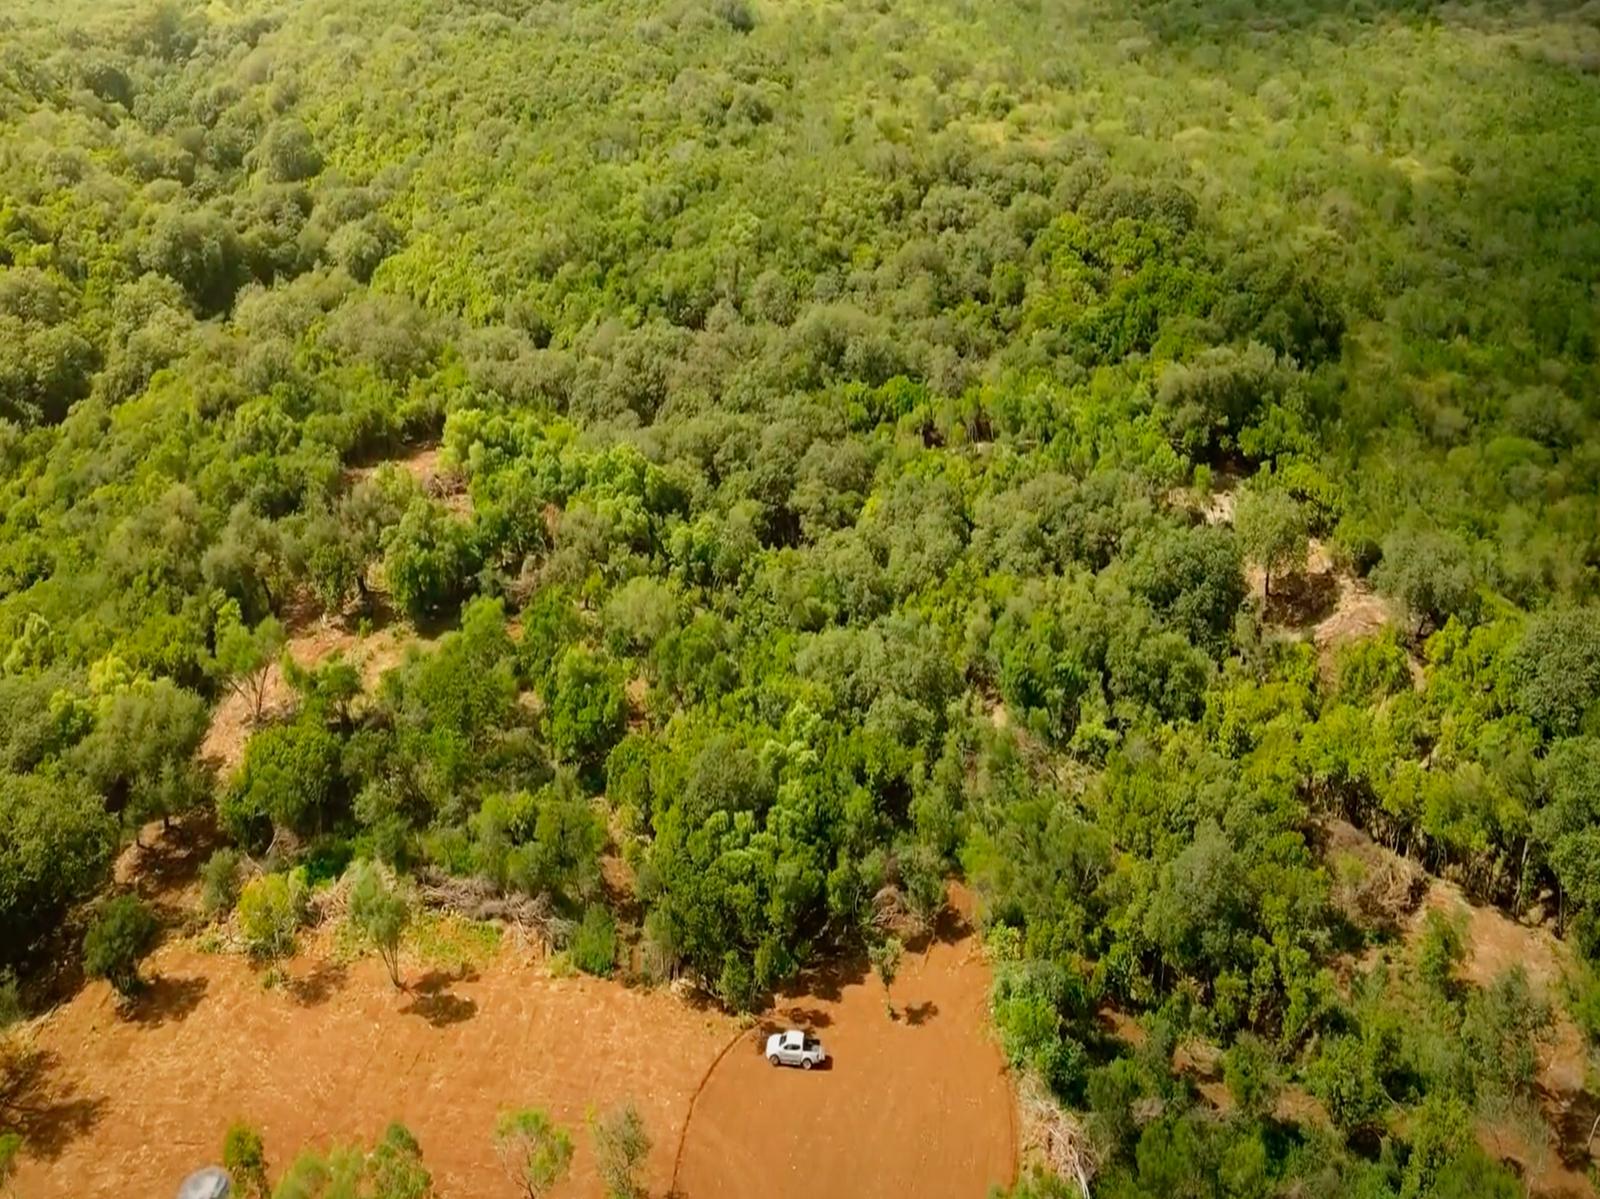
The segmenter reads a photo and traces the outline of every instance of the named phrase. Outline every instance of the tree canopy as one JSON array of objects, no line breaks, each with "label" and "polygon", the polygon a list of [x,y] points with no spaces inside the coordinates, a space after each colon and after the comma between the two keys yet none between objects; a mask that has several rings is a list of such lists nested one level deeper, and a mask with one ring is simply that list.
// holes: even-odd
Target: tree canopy
[{"label": "tree canopy", "polygon": [[[1106,1194],[1447,1194],[1515,1187],[1470,1136],[1480,1113],[1531,1102],[1526,1049],[1546,1033],[1518,979],[1464,988],[1445,946],[1350,977],[1348,950],[1382,936],[1344,896],[1325,833],[1343,820],[1486,902],[1550,913],[1581,954],[1600,953],[1595,737],[1600,737],[1600,306],[1600,99],[1594,6],[1287,4],[610,0],[582,5],[461,0],[17,1],[0,50],[0,965],[36,965],[59,921],[105,888],[118,845],[144,823],[209,807],[235,852],[271,858],[238,895],[246,940],[268,959],[290,951],[309,888],[359,865],[362,924],[394,965],[407,874],[469,877],[503,902],[536,904],[584,968],[605,974],[626,957],[748,1009],[819,957],[886,945],[885,904],[931,919],[946,874],[971,882],[998,967],[993,1015],[1008,1059],[1093,1121]],[[1341,647],[1248,594],[1316,562],[1331,593],[1389,605],[1393,624]],[[1170,1064],[1180,1034],[1216,1045],[1234,1111],[1211,1120]],[[427,638],[367,678],[350,661],[309,661],[319,629]],[[297,1195],[414,1155],[400,1136],[297,1168]],[[209,710],[242,704],[247,741],[220,769],[204,738]],[[1322,1105],[1330,1126],[1284,1132],[1274,1097],[1292,1086]],[[1145,1050],[1116,1049],[1095,1032],[1102,1006],[1144,1022]],[[608,910],[607,854],[628,863],[638,906]],[[209,901],[226,908],[244,875],[231,853],[208,876]],[[610,1142],[644,1143],[619,1117]]]}]

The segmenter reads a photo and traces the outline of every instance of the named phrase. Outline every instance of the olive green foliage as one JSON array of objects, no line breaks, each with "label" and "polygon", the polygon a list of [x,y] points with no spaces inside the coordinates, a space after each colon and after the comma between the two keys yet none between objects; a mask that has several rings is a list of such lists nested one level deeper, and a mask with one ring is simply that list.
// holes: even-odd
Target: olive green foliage
[{"label": "olive green foliage", "polygon": [[25,1012],[19,981],[12,970],[4,969],[0,971],[0,1034],[23,1019]]},{"label": "olive green foliage", "polygon": [[398,989],[402,986],[399,965],[399,952],[404,933],[411,920],[412,906],[403,890],[376,865],[370,862],[361,862],[353,866],[347,878],[349,885],[349,918],[354,929],[377,951],[387,970],[392,984]]},{"label": "olive green foliage", "polygon": [[231,848],[223,847],[212,854],[201,868],[201,907],[206,916],[215,919],[225,917],[233,911],[239,897],[241,882],[242,854]]},{"label": "olive green foliage", "polygon": [[435,1192],[417,1140],[402,1124],[392,1123],[370,1151],[358,1146],[336,1147],[325,1153],[305,1152],[296,1159],[272,1191],[273,1199],[344,1199],[345,1195],[365,1199],[429,1199]]},{"label": "olive green foliage", "polygon": [[340,782],[340,743],[333,734],[312,719],[301,719],[292,724],[269,727],[250,739],[241,768],[217,807],[224,827],[240,844],[264,846],[275,828],[308,835],[326,826]]},{"label": "olive green foliage", "polygon": [[496,1123],[494,1137],[496,1151],[510,1181],[528,1199],[538,1199],[560,1183],[569,1172],[574,1151],[572,1139],[566,1130],[553,1123],[545,1112],[536,1108],[502,1112]]},{"label": "olive green foliage", "polygon": [[886,1007],[891,1018],[895,1015],[891,995],[891,987],[898,973],[903,956],[903,945],[897,938],[887,937],[872,944],[869,948],[869,959],[874,973],[878,978],[884,989]]},{"label": "olive green foliage", "polygon": [[44,931],[69,904],[89,894],[107,875],[115,840],[115,825],[89,787],[75,779],[58,780],[40,776],[0,775],[0,909],[5,915],[5,927],[15,932],[0,939],[0,955],[7,957],[22,952],[28,939]]},{"label": "olive green foliage", "polygon": [[637,1109],[630,1103],[590,1117],[590,1129],[599,1174],[609,1199],[638,1199],[646,1193],[639,1176],[650,1149],[651,1142]]},{"label": "olive green foliage", "polygon": [[1304,567],[1308,544],[1307,520],[1299,504],[1282,490],[1249,488],[1243,491],[1237,501],[1235,523],[1242,550],[1249,559],[1261,566],[1264,572],[1264,594],[1270,598],[1273,576],[1293,572]]},{"label": "olive green foliage", "polygon": [[265,616],[253,629],[244,622],[237,599],[228,599],[222,605],[217,615],[213,632],[216,647],[211,666],[214,675],[250,707],[253,718],[260,721],[269,671],[284,644],[285,636],[281,623],[272,615]]},{"label": "olive green foliage", "polygon": [[5,1185],[10,1181],[17,1167],[24,1144],[23,1138],[17,1132],[0,1132],[0,1185]]},{"label": "olive green foliage", "polygon": [[[1104,1151],[1097,1194],[1413,1194],[1509,1185],[1460,1129],[1528,1100],[1524,1066],[1541,1024],[1512,1018],[1516,988],[1474,987],[1440,938],[1353,981],[1333,968],[1367,939],[1320,855],[1329,820],[1345,820],[1485,902],[1553,912],[1580,955],[1600,952],[1596,420],[1600,206],[1593,12],[1577,5],[1187,4],[607,0],[586,6],[355,0],[14,3],[0,76],[0,956],[21,964],[105,879],[120,834],[214,797],[232,844],[332,878],[353,858],[483,879],[602,937],[601,853],[614,849],[636,874],[642,962],[748,1008],[823,954],[859,953],[886,903],[931,920],[946,873],[965,873],[990,944],[1008,947],[992,1005],[1007,1057],[1086,1111]],[[1327,654],[1246,596],[1245,563],[1265,566],[1274,598],[1311,539],[1402,617],[1366,643]],[[348,663],[282,667],[292,711],[261,711],[283,637],[308,619],[422,622],[431,640],[368,687]],[[302,898],[283,873],[245,887],[238,920],[261,953],[286,950]],[[213,780],[198,755],[205,708],[232,690],[261,719],[231,776]],[[1178,1038],[1200,1038],[1230,1057],[1239,1102],[1214,1119],[1170,1069]],[[1336,1129],[1276,1118],[1263,1080],[1319,1095]],[[1107,1042],[1093,1013],[1112,1006],[1145,1026],[1138,1053]]]},{"label": "olive green foliage", "polygon": [[582,920],[573,934],[569,950],[574,965],[587,973],[599,976],[609,976],[615,968],[618,950],[618,937],[615,921],[603,906],[592,905],[585,910]]},{"label": "olive green foliage", "polygon": [[292,952],[296,934],[304,919],[308,891],[302,870],[286,873],[264,874],[248,882],[241,891],[236,910],[238,925],[246,946],[253,955],[268,962],[276,961]]},{"label": "olive green foliage", "polygon": [[255,1128],[242,1122],[234,1122],[226,1131],[223,1142],[222,1163],[235,1186],[253,1199],[267,1199],[269,1192],[266,1157],[262,1137]]},{"label": "olive green foliage", "polygon": [[140,963],[153,947],[159,928],[157,918],[147,905],[136,896],[124,895],[108,900],[97,913],[85,936],[83,954],[84,971],[92,977],[105,978],[121,996],[131,996],[141,988],[142,982],[138,970]]}]

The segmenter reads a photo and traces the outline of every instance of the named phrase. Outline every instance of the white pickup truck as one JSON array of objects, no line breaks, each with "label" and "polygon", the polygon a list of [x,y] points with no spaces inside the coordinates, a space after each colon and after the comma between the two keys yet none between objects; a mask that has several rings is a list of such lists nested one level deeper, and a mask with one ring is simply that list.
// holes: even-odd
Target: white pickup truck
[{"label": "white pickup truck", "polygon": [[766,1041],[766,1057],[773,1066],[785,1065],[796,1066],[808,1070],[827,1061],[827,1054],[820,1041],[796,1029],[779,1033],[772,1033]]}]

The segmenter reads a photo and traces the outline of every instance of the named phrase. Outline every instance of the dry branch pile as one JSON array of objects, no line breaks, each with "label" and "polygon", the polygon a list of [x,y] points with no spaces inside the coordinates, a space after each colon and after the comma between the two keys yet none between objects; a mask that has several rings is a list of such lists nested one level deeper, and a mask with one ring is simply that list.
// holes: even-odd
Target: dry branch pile
[{"label": "dry branch pile", "polygon": [[1416,863],[1370,844],[1357,849],[1340,852],[1332,860],[1334,879],[1333,900],[1344,915],[1360,928],[1395,931],[1417,907],[1426,888],[1426,875]]},{"label": "dry branch pile", "polygon": [[418,878],[417,895],[427,908],[451,912],[471,920],[497,921],[539,934],[547,943],[556,931],[554,914],[547,898],[505,893],[484,879],[453,877],[434,870],[425,870]]},{"label": "dry branch pile", "polygon": [[1033,1157],[1059,1178],[1075,1180],[1085,1199],[1090,1195],[1089,1185],[1096,1172],[1098,1164],[1091,1140],[1076,1117],[1060,1105],[1038,1078],[1030,1073],[1022,1077],[1019,1088],[1022,1148],[1025,1156]]}]

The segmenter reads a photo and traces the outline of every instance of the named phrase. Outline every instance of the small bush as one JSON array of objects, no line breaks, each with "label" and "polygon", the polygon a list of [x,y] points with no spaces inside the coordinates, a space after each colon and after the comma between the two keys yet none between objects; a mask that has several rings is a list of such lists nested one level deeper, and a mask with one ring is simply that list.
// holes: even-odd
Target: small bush
[{"label": "small bush", "polygon": [[226,1132],[223,1145],[223,1165],[242,1193],[252,1194],[259,1199],[265,1199],[268,1194],[267,1167],[262,1139],[258,1131],[243,1122],[235,1122]]},{"label": "small bush", "polygon": [[307,887],[300,871],[285,874],[268,874],[252,880],[241,892],[237,908],[241,933],[250,952],[261,959],[274,960],[292,952],[295,934],[304,919]]},{"label": "small bush", "polygon": [[119,896],[106,903],[87,933],[84,944],[84,967],[89,976],[104,978],[124,997],[136,993],[142,984],[137,967],[153,946],[159,927],[158,921],[147,905],[135,896]]},{"label": "small bush", "polygon": [[609,976],[615,968],[618,945],[617,929],[611,914],[603,906],[591,905],[586,911],[569,947],[572,960],[579,969],[590,974],[603,977]]},{"label": "small bush", "polygon": [[591,1128],[598,1171],[609,1199],[633,1199],[645,1193],[637,1177],[650,1149],[651,1142],[637,1109],[630,1103],[603,1115],[591,1118]]},{"label": "small bush", "polygon": [[10,1179],[14,1172],[23,1147],[23,1139],[21,1135],[13,1132],[0,1132],[0,1187],[4,1186]]},{"label": "small bush", "polygon": [[0,970],[0,1032],[21,1020],[24,1014],[19,985],[14,974],[8,970]]},{"label": "small bush", "polygon": [[201,904],[204,914],[211,919],[221,919],[233,910],[239,896],[241,855],[236,849],[223,848],[212,854],[203,867],[201,873]]}]

